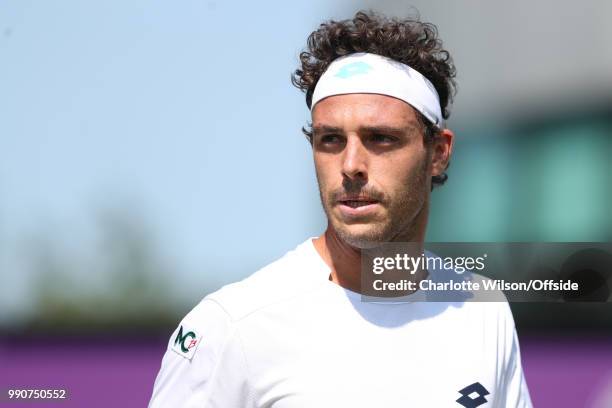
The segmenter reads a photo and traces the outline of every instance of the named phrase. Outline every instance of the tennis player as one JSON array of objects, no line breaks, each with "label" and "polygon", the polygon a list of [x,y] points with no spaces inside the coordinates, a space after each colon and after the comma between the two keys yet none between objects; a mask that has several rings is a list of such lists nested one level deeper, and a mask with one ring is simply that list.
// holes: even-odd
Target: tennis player
[{"label": "tennis player", "polygon": [[[455,87],[455,69],[448,51],[443,49],[434,25],[414,19],[392,19],[370,12],[359,12],[350,20],[325,22],[308,37],[308,48],[300,54],[301,67],[295,71],[292,82],[306,94],[306,102],[311,112],[312,124],[303,130],[311,144],[322,204],[329,223],[323,235],[306,240],[284,256],[245,279],[206,296],[180,323],[171,336],[154,388],[149,407],[272,407],[276,408],[319,407],[532,407],[523,372],[515,327],[508,302],[379,302],[363,301],[361,273],[361,252],[391,242],[424,242],[432,189],[444,183],[455,136],[445,125]],[[438,272],[427,269],[427,277]]]}]

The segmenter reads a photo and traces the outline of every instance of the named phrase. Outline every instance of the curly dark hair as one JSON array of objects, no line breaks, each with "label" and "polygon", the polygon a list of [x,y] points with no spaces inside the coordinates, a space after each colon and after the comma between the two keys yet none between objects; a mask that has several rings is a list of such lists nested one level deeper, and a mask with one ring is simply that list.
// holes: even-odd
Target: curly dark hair
[{"label": "curly dark hair", "polygon": [[[311,33],[307,41],[307,49],[299,54],[301,67],[292,74],[291,82],[306,94],[306,104],[310,110],[314,90],[318,80],[332,62],[339,57],[358,52],[364,52],[376,54],[390,58],[410,66],[426,77],[434,86],[439,96],[443,118],[447,119],[450,115],[449,106],[456,92],[455,76],[456,71],[449,52],[443,48],[435,25],[420,21],[418,17],[402,19],[389,18],[371,11],[358,11],[352,19],[337,21],[332,20],[322,23],[317,30]],[[430,145],[439,135],[441,131],[419,112],[415,111],[424,129],[424,141]],[[432,177],[432,187],[444,184],[448,177],[445,172],[441,175]],[[312,144],[312,132],[310,123],[301,129]]]}]

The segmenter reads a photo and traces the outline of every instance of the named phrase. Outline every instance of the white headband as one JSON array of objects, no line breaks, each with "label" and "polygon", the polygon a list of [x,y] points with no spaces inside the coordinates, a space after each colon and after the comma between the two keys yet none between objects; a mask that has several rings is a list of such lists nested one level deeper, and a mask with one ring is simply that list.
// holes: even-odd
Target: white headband
[{"label": "white headband", "polygon": [[409,104],[423,115],[436,126],[443,127],[443,120],[438,93],[432,83],[420,73],[409,66],[389,58],[375,54],[365,53],[353,53],[334,60],[320,78],[313,93],[311,108],[312,110],[316,103],[325,98],[334,95],[360,93],[382,94],[397,98]]}]

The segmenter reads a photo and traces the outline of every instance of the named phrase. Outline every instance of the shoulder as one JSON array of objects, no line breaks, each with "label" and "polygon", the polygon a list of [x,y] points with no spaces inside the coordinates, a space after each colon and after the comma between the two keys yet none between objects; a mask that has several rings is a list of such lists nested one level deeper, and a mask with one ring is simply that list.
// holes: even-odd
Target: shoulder
[{"label": "shoulder", "polygon": [[[195,307],[184,316],[172,336],[168,345],[168,349],[173,349],[180,354],[191,356],[197,347],[192,341],[192,337],[198,338],[200,333],[206,333],[210,343],[222,344],[226,339],[232,335],[238,321],[270,305],[282,302],[308,292],[320,282],[309,266],[312,262],[312,252],[308,252],[308,241],[299,245],[277,260],[267,265],[241,281],[227,285],[203,298]],[[183,339],[193,347],[186,352],[181,347]]]},{"label": "shoulder", "polygon": [[[201,303],[214,303],[226,313],[228,319],[235,322],[267,306],[291,299],[307,293],[320,285],[320,272],[316,270],[319,266],[313,258],[313,251],[312,244],[307,240],[275,261],[267,265],[241,281],[227,285],[205,297]],[[201,317],[200,310],[193,310],[194,318]]]},{"label": "shoulder", "polygon": [[170,337],[160,370],[156,379],[150,406],[182,406],[192,404],[220,406],[245,406],[249,400],[248,371],[240,337],[237,331],[238,321],[270,305],[301,294],[314,284],[317,279],[309,279],[309,252],[304,251],[303,244],[276,261],[259,270],[249,277],[239,282],[228,285],[202,299],[181,321]]}]

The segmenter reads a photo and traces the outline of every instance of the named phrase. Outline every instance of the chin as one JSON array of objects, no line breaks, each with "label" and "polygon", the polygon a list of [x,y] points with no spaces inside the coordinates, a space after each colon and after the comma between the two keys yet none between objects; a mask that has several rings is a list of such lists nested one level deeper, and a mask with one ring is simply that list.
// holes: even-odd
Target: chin
[{"label": "chin", "polygon": [[334,227],[339,238],[346,243],[355,248],[364,249],[369,249],[377,247],[389,241],[388,234],[385,234],[381,229],[371,225],[365,225],[340,225]]}]

